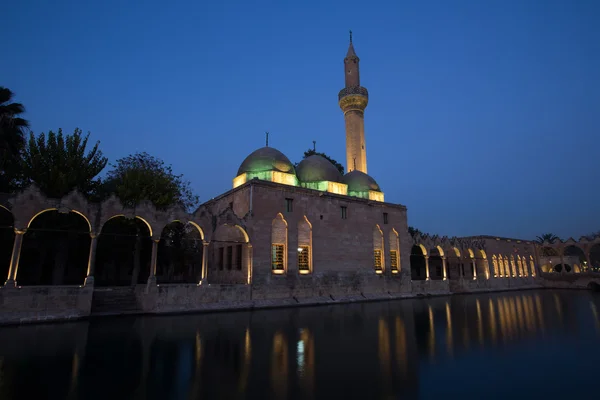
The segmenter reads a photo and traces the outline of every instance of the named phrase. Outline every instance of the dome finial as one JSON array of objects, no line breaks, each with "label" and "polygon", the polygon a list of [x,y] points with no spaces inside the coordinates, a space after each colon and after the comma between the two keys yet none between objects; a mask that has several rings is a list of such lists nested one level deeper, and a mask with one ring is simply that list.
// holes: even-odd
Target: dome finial
[{"label": "dome finial", "polygon": [[267,132],[269,131],[265,132],[266,136],[266,147],[270,146],[269,145],[269,132]]},{"label": "dome finial", "polygon": [[353,159],[353,165],[354,163],[353,169],[356,170],[356,158]]},{"label": "dome finial", "polygon": [[316,152],[316,142],[317,141],[313,140],[313,151]]}]

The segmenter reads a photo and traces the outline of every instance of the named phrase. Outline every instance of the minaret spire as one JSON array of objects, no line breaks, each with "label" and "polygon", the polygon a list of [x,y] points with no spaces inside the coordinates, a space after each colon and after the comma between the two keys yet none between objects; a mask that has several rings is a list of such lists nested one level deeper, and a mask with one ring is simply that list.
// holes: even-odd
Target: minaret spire
[{"label": "minaret spire", "polygon": [[355,169],[367,173],[366,150],[364,127],[364,111],[368,103],[368,90],[360,85],[359,63],[360,59],[356,54],[353,44],[353,40],[352,31],[350,31],[350,40],[348,50],[344,62],[345,88],[340,91],[338,97],[340,107],[344,113],[346,132],[346,170],[349,172]]}]

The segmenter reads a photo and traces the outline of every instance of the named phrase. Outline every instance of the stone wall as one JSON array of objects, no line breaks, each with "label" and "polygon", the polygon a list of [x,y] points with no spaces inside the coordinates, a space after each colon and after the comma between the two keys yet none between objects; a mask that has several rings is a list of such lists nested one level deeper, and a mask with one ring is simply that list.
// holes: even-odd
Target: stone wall
[{"label": "stone wall", "polygon": [[90,316],[93,289],[89,287],[69,286],[34,286],[30,287],[6,287],[0,288],[0,324],[37,322],[83,318]]}]

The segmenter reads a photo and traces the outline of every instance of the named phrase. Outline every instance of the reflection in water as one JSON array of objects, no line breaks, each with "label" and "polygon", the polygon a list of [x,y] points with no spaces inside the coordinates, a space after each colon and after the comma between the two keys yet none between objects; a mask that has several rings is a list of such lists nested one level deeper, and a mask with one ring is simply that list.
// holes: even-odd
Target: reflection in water
[{"label": "reflection in water", "polygon": [[274,336],[272,345],[271,370],[271,386],[277,398],[287,398],[288,369],[288,346],[287,339],[281,331],[277,331]]},{"label": "reflection in water", "polygon": [[[163,399],[329,398],[334,394],[336,398],[430,398],[438,388],[445,394],[464,393],[460,378],[466,369],[475,381],[490,369],[498,380],[481,378],[489,387],[468,386],[474,397],[510,398],[496,360],[510,363],[514,376],[528,376],[527,380],[511,382],[512,390],[525,390],[529,387],[552,387],[551,396],[567,396],[543,372],[549,357],[557,363],[569,363],[569,387],[593,386],[592,375],[596,368],[585,360],[600,360],[600,297],[586,292],[553,291],[536,292],[532,291],[335,306],[222,314],[105,319],[77,323],[0,328],[0,398],[104,399],[108,398]],[[442,385],[430,385],[433,375],[448,377]],[[588,357],[577,357],[583,350]]]}]

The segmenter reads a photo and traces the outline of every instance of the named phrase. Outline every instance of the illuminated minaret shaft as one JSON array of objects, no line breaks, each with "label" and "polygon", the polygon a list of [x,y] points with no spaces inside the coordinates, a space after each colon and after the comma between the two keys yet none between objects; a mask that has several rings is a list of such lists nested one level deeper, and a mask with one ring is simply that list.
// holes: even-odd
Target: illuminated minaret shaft
[{"label": "illuminated minaret shaft", "polygon": [[350,42],[347,54],[344,59],[345,81],[345,88],[340,91],[338,97],[340,107],[344,113],[346,133],[346,171],[350,172],[355,169],[367,173],[366,146],[364,128],[364,111],[368,103],[368,90],[360,85],[359,64],[359,59],[355,52],[352,41],[352,33],[350,30]]}]

